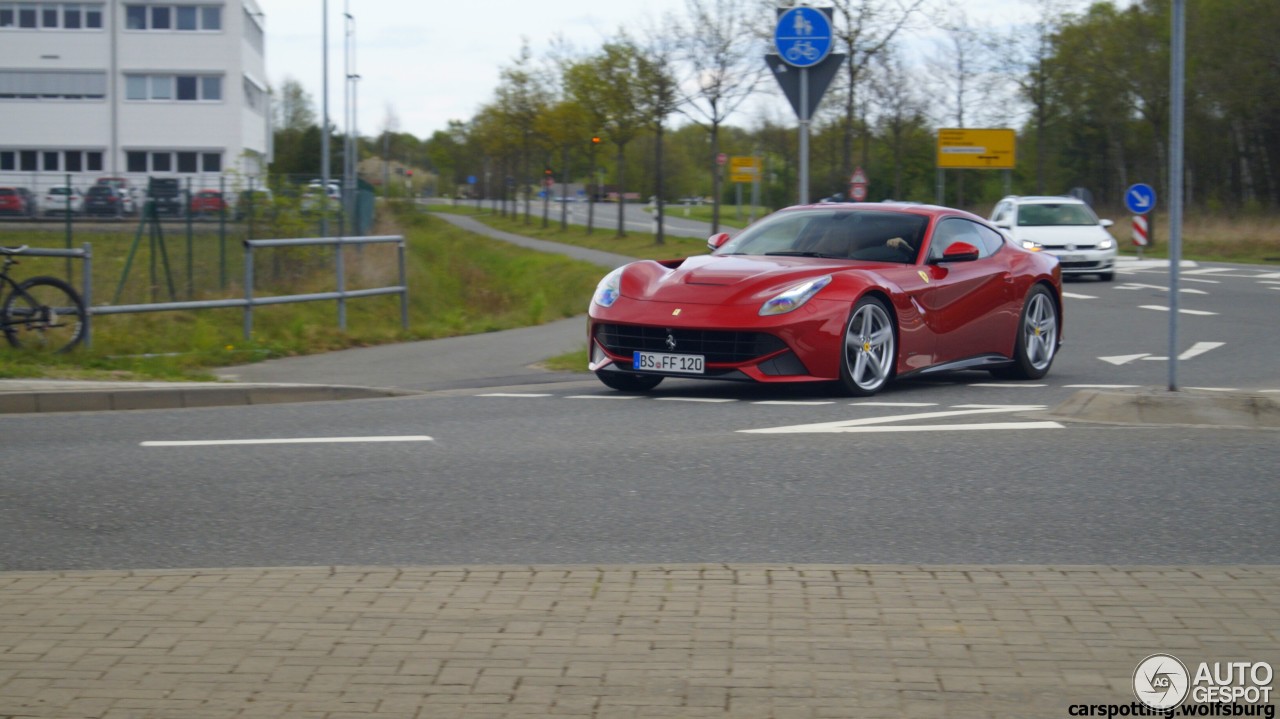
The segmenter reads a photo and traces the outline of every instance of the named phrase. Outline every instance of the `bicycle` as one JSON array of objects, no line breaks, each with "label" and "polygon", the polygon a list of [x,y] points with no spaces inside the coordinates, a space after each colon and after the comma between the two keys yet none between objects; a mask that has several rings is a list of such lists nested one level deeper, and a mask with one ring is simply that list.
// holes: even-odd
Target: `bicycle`
[{"label": "bicycle", "polygon": [[31,347],[64,354],[81,342],[85,332],[86,308],[79,294],[66,282],[55,277],[39,276],[18,282],[9,275],[10,267],[19,263],[16,257],[27,250],[27,245],[14,248],[0,247],[3,261],[0,272],[0,294],[8,285],[9,291],[0,305],[0,327],[10,345],[16,348]]}]

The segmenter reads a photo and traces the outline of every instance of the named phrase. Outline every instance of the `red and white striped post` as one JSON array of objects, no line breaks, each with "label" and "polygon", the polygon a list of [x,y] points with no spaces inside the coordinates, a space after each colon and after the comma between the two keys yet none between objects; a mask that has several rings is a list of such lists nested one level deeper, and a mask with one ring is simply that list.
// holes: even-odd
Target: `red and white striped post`
[{"label": "red and white striped post", "polygon": [[1138,257],[1142,260],[1143,248],[1149,246],[1149,223],[1146,215],[1134,215],[1133,220],[1132,239],[1133,243],[1137,248]]}]

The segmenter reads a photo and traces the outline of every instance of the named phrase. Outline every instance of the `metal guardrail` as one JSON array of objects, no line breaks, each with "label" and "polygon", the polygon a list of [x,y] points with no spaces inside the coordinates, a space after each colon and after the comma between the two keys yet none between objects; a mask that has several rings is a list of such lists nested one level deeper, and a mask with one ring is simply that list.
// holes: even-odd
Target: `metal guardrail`
[{"label": "metal guardrail", "polygon": [[[81,250],[28,248],[23,254],[29,256],[82,258],[81,296],[87,309],[84,340],[85,346],[92,346],[92,316],[118,314],[205,309],[244,308],[243,334],[246,341],[251,338],[253,326],[253,309],[258,306],[329,300],[338,301],[339,329],[346,330],[346,299],[395,294],[400,295],[402,329],[408,329],[408,295],[405,240],[402,236],[386,236],[286,239],[245,240],[244,297],[215,300],[96,306],[92,305],[92,253],[90,244],[86,242]],[[293,247],[297,246],[334,246],[338,248],[335,261],[336,290],[329,292],[254,297],[254,248]],[[347,291],[343,246],[392,243],[397,244],[398,285]]]}]

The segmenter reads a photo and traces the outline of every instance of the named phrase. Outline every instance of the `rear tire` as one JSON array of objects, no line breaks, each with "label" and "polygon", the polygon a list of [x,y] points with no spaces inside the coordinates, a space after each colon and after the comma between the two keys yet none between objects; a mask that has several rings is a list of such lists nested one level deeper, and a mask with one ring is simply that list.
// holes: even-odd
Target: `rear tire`
[{"label": "rear tire", "polygon": [[661,383],[664,377],[655,375],[649,375],[610,371],[600,371],[595,373],[598,379],[607,386],[615,390],[626,392],[646,392],[651,390]]},{"label": "rear tire", "polygon": [[1010,366],[992,370],[992,374],[1002,379],[1030,380],[1039,379],[1047,374],[1056,355],[1058,339],[1059,311],[1051,293],[1044,285],[1037,284],[1030,290],[1024,303],[1018,326],[1014,352],[1014,363]]},{"label": "rear tire", "polygon": [[0,310],[6,338],[13,347],[37,349],[57,353],[67,352],[81,342],[84,336],[86,312],[84,304],[77,292],[63,280],[52,277],[35,277],[20,283],[14,291],[7,296]]}]

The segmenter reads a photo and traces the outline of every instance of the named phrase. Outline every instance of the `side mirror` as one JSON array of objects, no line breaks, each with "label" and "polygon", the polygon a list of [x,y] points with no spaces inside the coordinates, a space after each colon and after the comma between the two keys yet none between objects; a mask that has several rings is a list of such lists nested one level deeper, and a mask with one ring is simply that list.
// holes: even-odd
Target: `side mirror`
[{"label": "side mirror", "polygon": [[1113,221],[1109,219],[1101,219],[1099,223],[1101,227],[1106,228],[1113,226]]},{"label": "side mirror", "polygon": [[708,238],[707,245],[710,251],[714,251],[724,245],[730,239],[730,235],[727,233],[719,233]]},{"label": "side mirror", "polygon": [[953,242],[953,243],[944,250],[942,258],[935,262],[964,262],[973,261],[979,259],[980,253],[977,247],[971,244],[961,241]]}]

